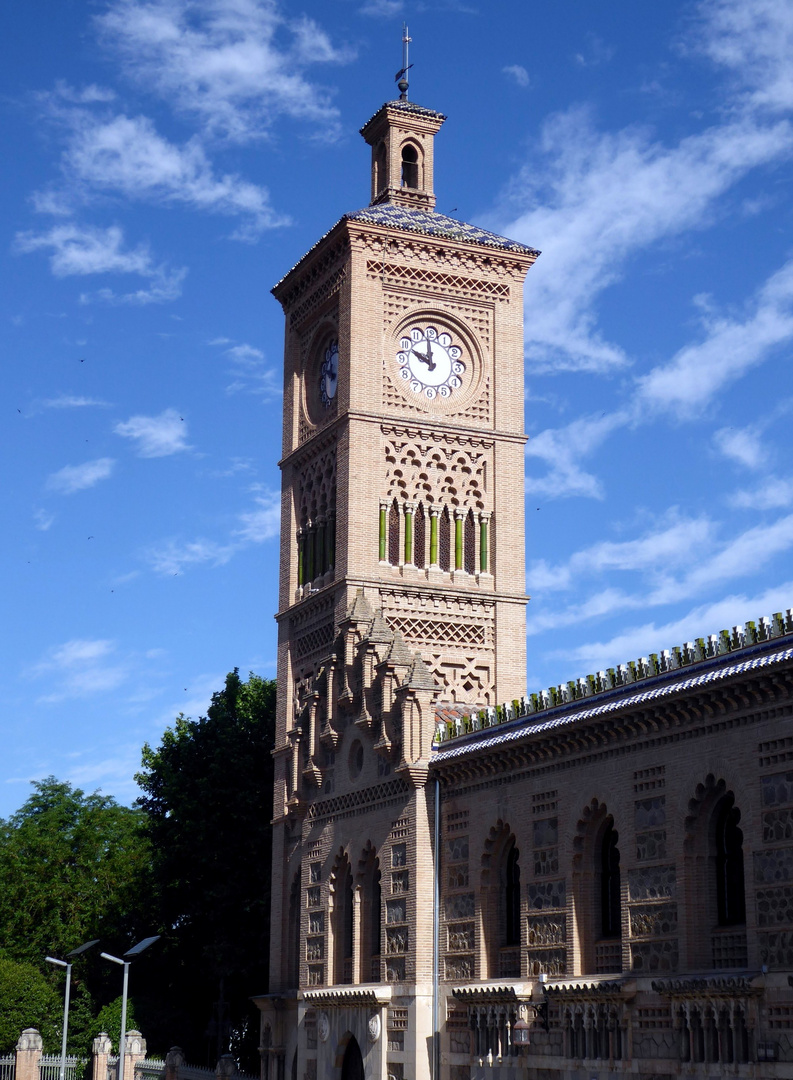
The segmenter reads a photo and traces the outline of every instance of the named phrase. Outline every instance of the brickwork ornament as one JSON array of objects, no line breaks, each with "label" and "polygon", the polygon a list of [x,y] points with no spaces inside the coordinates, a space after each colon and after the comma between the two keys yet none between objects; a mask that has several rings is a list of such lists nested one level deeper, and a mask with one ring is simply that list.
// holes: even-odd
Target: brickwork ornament
[{"label": "brickwork ornament", "polygon": [[373,1013],[369,1018],[367,1027],[369,1040],[372,1043],[377,1042],[381,1034],[381,1021],[379,1013]]},{"label": "brickwork ornament", "polygon": [[330,1025],[327,1013],[321,1012],[318,1017],[317,1026],[318,1039],[323,1043],[328,1040],[330,1032]]}]

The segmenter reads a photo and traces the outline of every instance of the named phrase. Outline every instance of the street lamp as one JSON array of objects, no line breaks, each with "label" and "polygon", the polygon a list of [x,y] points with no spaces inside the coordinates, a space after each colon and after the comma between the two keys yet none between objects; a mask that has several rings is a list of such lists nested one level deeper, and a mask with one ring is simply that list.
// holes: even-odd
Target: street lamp
[{"label": "street lamp", "polygon": [[45,957],[46,962],[66,968],[66,982],[61,1056],[59,1080],[65,1080],[66,1055],[71,975],[72,965],[71,960],[82,954],[98,943],[99,939],[95,939],[78,947],[67,954],[67,960],[62,960],[51,957]]},{"label": "street lamp", "polygon": [[103,952],[99,955],[103,958],[123,966],[124,970],[123,979],[121,1028],[119,1044],[119,1056],[118,1080],[124,1080],[124,1065],[128,985],[128,975],[130,963],[135,959],[147,948],[158,940],[161,935],[155,935],[144,939],[123,954],[123,959]]}]

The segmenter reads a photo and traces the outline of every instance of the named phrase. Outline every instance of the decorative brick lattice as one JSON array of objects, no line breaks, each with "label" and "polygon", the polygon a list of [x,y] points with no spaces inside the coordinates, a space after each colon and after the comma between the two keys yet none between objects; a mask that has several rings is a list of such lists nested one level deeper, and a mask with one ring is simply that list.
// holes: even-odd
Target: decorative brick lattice
[{"label": "decorative brick lattice", "polygon": [[459,836],[447,841],[447,858],[451,861],[467,861],[469,857],[469,843],[468,836]]},{"label": "decorative brick lattice", "polygon": [[784,930],[771,932],[762,932],[758,934],[759,951],[761,963],[766,964],[770,969],[781,970],[793,968],[793,931]]},{"label": "decorative brick lattice", "polygon": [[655,830],[643,833],[636,834],[636,861],[651,861],[665,859],[667,855],[666,842],[666,830]]},{"label": "decorative brick lattice", "polygon": [[447,957],[445,961],[445,979],[451,981],[461,981],[473,978],[474,970],[474,960],[473,956],[456,956],[452,957]]},{"label": "decorative brick lattice", "polygon": [[459,832],[467,829],[469,820],[469,810],[463,810],[455,812],[449,814],[446,823],[446,830],[448,834]]},{"label": "decorative brick lattice", "polygon": [[324,283],[320,286],[290,313],[290,325],[294,327],[299,325],[306,317],[312,314],[325,301],[340,290],[346,277],[346,267],[342,266],[328,276]]},{"label": "decorative brick lattice", "polygon": [[319,887],[314,887],[307,889],[307,907],[319,907],[321,903],[321,891]]},{"label": "decorative brick lattice", "polygon": [[631,968],[635,971],[649,974],[674,972],[678,969],[679,959],[678,943],[676,939],[645,942],[631,942]]},{"label": "decorative brick lattice", "polygon": [[763,824],[763,842],[768,843],[779,843],[793,841],[793,808],[785,808],[764,813],[762,818]]},{"label": "decorative brick lattice", "polygon": [[661,765],[640,770],[634,771],[634,792],[638,794],[644,792],[659,789],[665,787],[665,766]]},{"label": "decorative brick lattice", "polygon": [[566,884],[564,880],[542,882],[532,882],[528,884],[527,889],[529,909],[536,910],[558,909],[566,907]]},{"label": "decorative brick lattice", "polygon": [[308,961],[316,961],[324,959],[324,937],[309,937],[306,941],[306,957]]},{"label": "decorative brick lattice", "polygon": [[386,961],[385,969],[386,971],[386,981],[390,983],[397,982],[404,982],[406,977],[406,966],[404,957],[389,957]]},{"label": "decorative brick lattice", "polygon": [[793,848],[784,848],[754,852],[754,879],[757,884],[772,884],[786,882],[793,882]]},{"label": "decorative brick lattice", "polygon": [[529,916],[527,921],[528,931],[527,942],[530,949],[537,947],[545,947],[553,945],[564,945],[566,941],[566,917],[563,913],[555,916]]},{"label": "decorative brick lattice", "polygon": [[406,903],[406,899],[398,899],[396,900],[388,900],[386,903],[386,921],[388,925],[403,923],[407,922]]},{"label": "decorative brick lattice", "polygon": [[628,882],[629,900],[634,901],[674,898],[676,894],[676,870],[674,865],[667,865],[628,870]]},{"label": "decorative brick lattice", "polygon": [[748,960],[746,936],[745,932],[720,932],[712,934],[712,962],[714,968],[743,968],[747,966]]},{"label": "decorative brick lattice", "polygon": [[772,1029],[788,1029],[793,1028],[793,1005],[770,1005],[767,1010],[768,1026]]},{"label": "decorative brick lattice", "polygon": [[783,772],[761,778],[762,804],[766,807],[793,805],[793,771]]},{"label": "decorative brick lattice", "polygon": [[391,890],[392,894],[401,894],[409,891],[409,871],[403,870],[392,873],[391,878]]},{"label": "decorative brick lattice", "polygon": [[760,743],[758,749],[760,755],[759,762],[760,768],[772,767],[781,764],[786,761],[793,761],[793,736]]},{"label": "decorative brick lattice", "polygon": [[446,897],[445,902],[445,911],[447,922],[456,919],[469,918],[473,917],[475,913],[475,895],[471,893]]},{"label": "decorative brick lattice", "polygon": [[308,982],[309,986],[321,986],[324,982],[324,965],[311,965],[308,969]]},{"label": "decorative brick lattice", "polygon": [[325,911],[319,911],[309,913],[309,934],[324,934],[325,928]]},{"label": "decorative brick lattice", "polygon": [[472,922],[449,924],[447,928],[447,948],[448,952],[473,952],[475,944],[475,924]]},{"label": "decorative brick lattice", "polygon": [[348,811],[353,811],[358,808],[384,802],[391,799],[403,797],[409,792],[407,783],[398,777],[386,782],[376,786],[359,790],[321,802],[314,803],[309,807],[307,815],[308,820],[313,820],[327,816],[336,815]]},{"label": "decorative brick lattice", "polygon": [[650,905],[632,905],[629,911],[631,937],[655,937],[676,934],[678,927],[678,913],[677,904],[654,904]]},{"label": "decorative brick lattice", "polygon": [[310,629],[292,637],[294,659],[299,661],[311,656],[328,651],[333,639],[333,623],[329,623]]},{"label": "decorative brick lattice", "polygon": [[789,885],[776,888],[758,890],[756,894],[757,916],[757,925],[763,927],[773,927],[779,925],[793,925],[793,886]]},{"label": "decorative brick lattice", "polygon": [[440,503],[453,507],[470,507],[481,510],[490,508],[485,502],[488,474],[492,475],[493,463],[493,444],[491,440],[482,440],[461,435],[456,437],[442,432],[384,425],[381,429],[385,440],[384,451],[386,466],[386,495],[389,499],[396,497],[432,504]]},{"label": "decorative brick lattice", "polygon": [[408,952],[408,927],[400,927],[398,928],[388,928],[386,931],[386,954],[400,954]]},{"label": "decorative brick lattice", "polygon": [[336,505],[336,445],[335,438],[325,441],[313,454],[307,447],[298,469],[296,494],[298,522],[304,528],[309,520],[314,520],[320,515],[326,516],[335,511]]},{"label": "decorative brick lattice", "polygon": [[419,285],[426,289],[442,294],[446,293],[473,298],[485,297],[509,300],[510,286],[503,283],[457,276],[444,272],[370,260],[366,267],[368,275],[381,279],[385,285]]},{"label": "decorative brick lattice", "polygon": [[668,1006],[660,1006],[658,1007],[638,1007],[634,1014],[636,1027],[640,1030],[651,1030],[668,1029],[672,1027],[672,1021],[671,1008]]},{"label": "decorative brick lattice", "polygon": [[545,792],[532,794],[532,815],[540,815],[554,813],[558,807],[558,794],[557,789]]},{"label": "decorative brick lattice", "polygon": [[420,644],[444,644],[454,646],[484,646],[486,642],[486,630],[484,626],[458,624],[419,618],[393,617],[388,621],[391,628],[399,632],[411,645]]},{"label": "decorative brick lattice", "polygon": [[537,949],[529,952],[529,975],[535,978],[543,973],[553,977],[561,976],[567,974],[567,954],[566,949],[556,948],[558,949]]},{"label": "decorative brick lattice", "polygon": [[661,795],[653,798],[640,800],[635,803],[635,828],[639,831],[665,825],[666,819],[665,796]]}]

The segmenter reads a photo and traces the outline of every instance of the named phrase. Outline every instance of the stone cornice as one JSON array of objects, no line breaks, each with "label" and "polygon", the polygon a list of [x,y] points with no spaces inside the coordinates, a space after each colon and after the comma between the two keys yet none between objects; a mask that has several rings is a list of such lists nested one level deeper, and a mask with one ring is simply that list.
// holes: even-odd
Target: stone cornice
[{"label": "stone cornice", "polygon": [[302,999],[309,1005],[327,1008],[335,1007],[346,1008],[353,1006],[369,1005],[375,1007],[381,1007],[388,1004],[392,998],[392,989],[391,985],[375,984],[364,984],[360,985],[341,985],[313,990],[303,990],[298,993],[298,999]]}]

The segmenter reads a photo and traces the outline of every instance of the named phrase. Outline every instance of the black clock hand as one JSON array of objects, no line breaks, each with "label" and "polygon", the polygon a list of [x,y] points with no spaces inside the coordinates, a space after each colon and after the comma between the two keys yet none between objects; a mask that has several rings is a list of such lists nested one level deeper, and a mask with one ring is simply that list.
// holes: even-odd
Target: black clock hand
[{"label": "black clock hand", "polygon": [[[420,352],[414,348],[412,353],[428,366],[428,370],[432,372],[436,366],[435,362],[431,359],[431,355],[425,354]],[[428,343],[428,349],[432,349],[428,341]]]},{"label": "black clock hand", "polygon": [[432,371],[436,368],[436,363],[432,359],[432,347],[431,342],[428,338],[427,342],[428,358],[428,370]]}]

